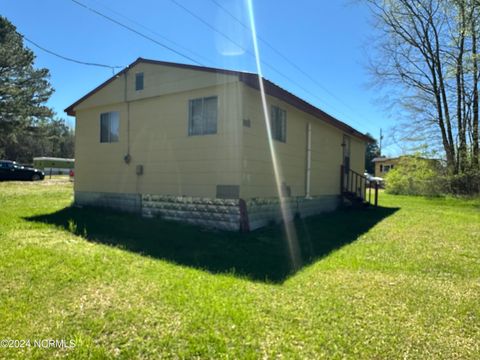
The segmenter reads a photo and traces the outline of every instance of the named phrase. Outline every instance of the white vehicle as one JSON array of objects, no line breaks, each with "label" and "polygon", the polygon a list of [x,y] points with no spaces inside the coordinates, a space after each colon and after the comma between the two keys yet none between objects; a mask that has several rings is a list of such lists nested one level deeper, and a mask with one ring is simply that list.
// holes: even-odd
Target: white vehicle
[{"label": "white vehicle", "polygon": [[380,177],[375,177],[370,174],[366,172],[365,171],[364,175],[367,180],[367,186],[369,186],[372,184],[376,183],[381,187],[385,186],[384,185],[384,179]]}]

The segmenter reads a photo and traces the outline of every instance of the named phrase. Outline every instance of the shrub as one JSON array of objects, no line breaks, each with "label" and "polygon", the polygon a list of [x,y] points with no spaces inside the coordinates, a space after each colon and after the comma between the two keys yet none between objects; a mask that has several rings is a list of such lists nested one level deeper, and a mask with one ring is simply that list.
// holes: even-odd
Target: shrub
[{"label": "shrub", "polygon": [[480,171],[468,170],[461,174],[452,175],[447,177],[448,185],[448,191],[453,194],[462,195],[472,195],[480,193]]},{"label": "shrub", "polygon": [[414,195],[437,196],[446,192],[448,188],[446,179],[443,173],[443,169],[438,161],[421,158],[413,157],[402,157],[394,169],[390,170],[385,177],[386,187],[386,192],[393,194]]}]

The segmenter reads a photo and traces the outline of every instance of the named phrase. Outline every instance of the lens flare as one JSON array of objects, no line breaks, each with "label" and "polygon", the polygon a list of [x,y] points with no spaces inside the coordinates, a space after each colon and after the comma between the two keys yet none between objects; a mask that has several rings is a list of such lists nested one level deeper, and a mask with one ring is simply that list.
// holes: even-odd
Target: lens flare
[{"label": "lens flare", "polygon": [[258,43],[256,30],[254,13],[252,0],[247,0],[247,5],[253,44],[261,97],[264,119],[267,131],[268,142],[273,166],[274,178],[280,206],[281,214],[283,221],[291,264],[293,270],[298,269],[301,265],[301,255],[295,228],[293,222],[293,215],[291,209],[282,193],[282,178],[281,167],[276,153],[275,146],[272,138],[271,125],[263,79]]}]

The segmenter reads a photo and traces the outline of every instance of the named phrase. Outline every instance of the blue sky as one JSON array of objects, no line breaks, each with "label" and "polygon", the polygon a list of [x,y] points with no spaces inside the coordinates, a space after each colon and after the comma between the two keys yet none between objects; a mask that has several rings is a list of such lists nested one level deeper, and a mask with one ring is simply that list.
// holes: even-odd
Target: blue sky
[{"label": "blue sky", "polygon": [[[363,132],[369,132],[378,138],[380,128],[387,129],[394,123],[378,104],[378,90],[368,87],[369,77],[366,68],[369,38],[373,35],[368,8],[360,4],[345,0],[331,1],[305,0],[292,1],[253,0],[258,35],[302,70],[307,76],[291,65],[263,42],[259,43],[263,67],[265,77]],[[234,20],[211,0],[77,0],[171,47],[204,65],[239,70],[256,71],[250,31]],[[186,63],[192,62],[156,44],[126,30],[81,7],[70,0],[5,0],[0,3],[0,13],[16,25],[18,31],[45,48],[65,56],[80,60],[124,67],[139,57]],[[50,68],[52,85],[56,90],[49,103],[59,115],[73,124],[74,120],[63,112],[66,107],[111,76],[112,70],[75,64],[55,57],[27,43],[37,56],[36,66]],[[248,14],[245,0],[215,0],[247,25]],[[235,45],[174,3],[179,3],[235,42]],[[384,147],[384,154],[393,155],[399,151],[395,145]]]}]

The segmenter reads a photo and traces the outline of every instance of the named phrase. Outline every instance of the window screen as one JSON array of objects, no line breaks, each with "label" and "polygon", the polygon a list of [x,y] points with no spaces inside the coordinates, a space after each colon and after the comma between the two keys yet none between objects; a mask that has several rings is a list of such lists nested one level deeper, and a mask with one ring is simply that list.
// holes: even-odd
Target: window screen
[{"label": "window screen", "polygon": [[100,142],[104,143],[119,142],[119,112],[109,112],[107,113],[102,113],[100,116]]},{"label": "window screen", "polygon": [[143,90],[144,86],[144,73],[142,72],[140,73],[136,73],[135,80],[135,88],[138,92],[138,90]]},{"label": "window screen", "polygon": [[271,130],[272,138],[282,142],[286,142],[286,111],[281,109],[276,106],[272,106],[271,117]]},{"label": "window screen", "polygon": [[196,135],[217,134],[217,129],[218,103],[217,97],[208,97],[204,98],[194,99],[189,101],[189,135]]}]

